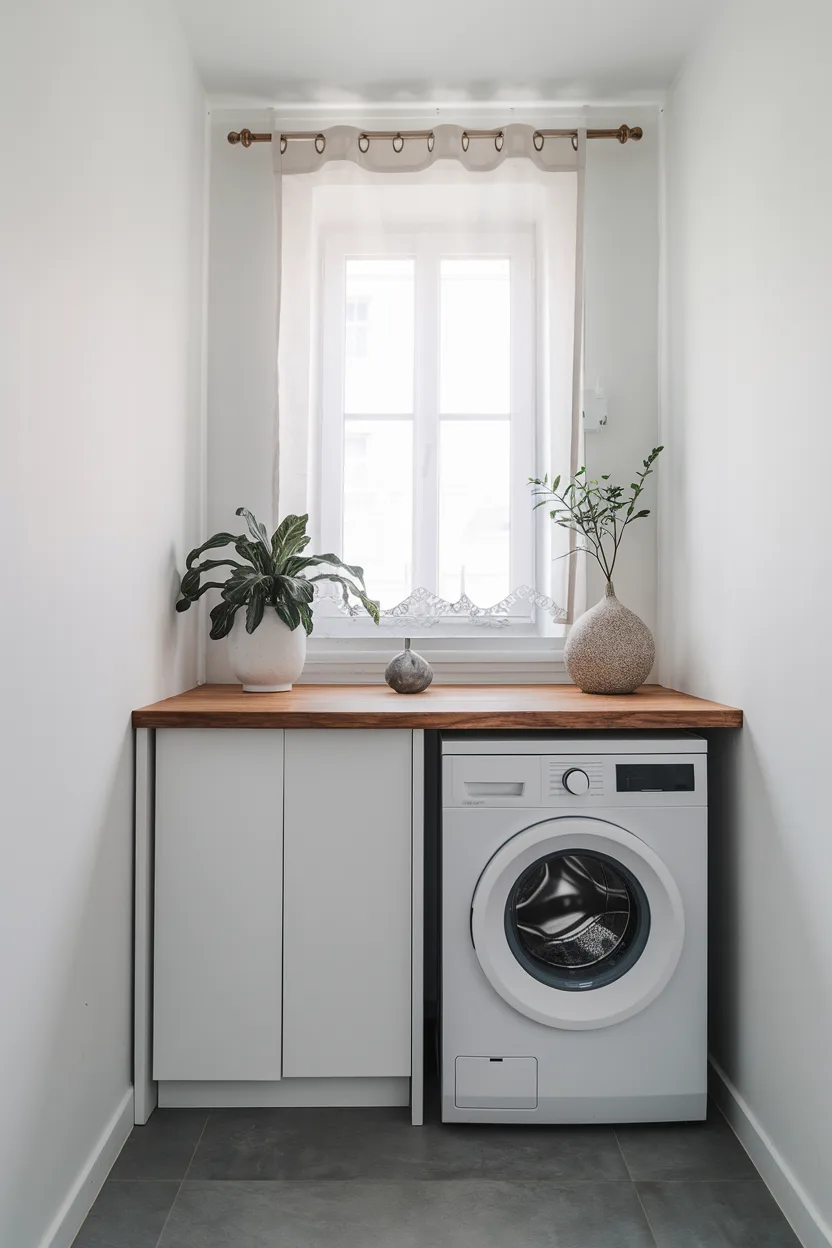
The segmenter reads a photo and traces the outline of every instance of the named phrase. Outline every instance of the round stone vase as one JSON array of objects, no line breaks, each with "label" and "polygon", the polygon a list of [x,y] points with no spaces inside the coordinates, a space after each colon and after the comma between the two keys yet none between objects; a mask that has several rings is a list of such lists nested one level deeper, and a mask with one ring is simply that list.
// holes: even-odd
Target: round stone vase
[{"label": "round stone vase", "polygon": [[402,694],[411,694],[423,692],[433,681],[433,670],[427,660],[412,650],[410,638],[405,638],[405,650],[393,658],[387,666],[384,675],[386,683],[396,692]]},{"label": "round stone vase", "polygon": [[571,629],[565,645],[564,658],[570,679],[585,693],[610,694],[624,694],[633,692],[647,679],[655,659],[655,644],[650,630],[636,614],[621,604],[617,598],[612,583],[608,581],[604,598],[580,617]]},{"label": "round stone vase", "polygon": [[292,630],[279,618],[273,607],[267,607],[260,623],[253,633],[247,633],[245,626],[246,610],[238,611],[228,638],[229,656],[235,679],[242,684],[244,691],[259,693],[289,691],[302,672],[305,661],[307,637],[302,625]]}]

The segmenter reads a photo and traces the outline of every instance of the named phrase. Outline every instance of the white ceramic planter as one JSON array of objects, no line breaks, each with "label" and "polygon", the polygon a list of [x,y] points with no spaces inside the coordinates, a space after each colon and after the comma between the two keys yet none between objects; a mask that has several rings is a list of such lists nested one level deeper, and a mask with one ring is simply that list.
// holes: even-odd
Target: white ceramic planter
[{"label": "white ceramic planter", "polygon": [[241,682],[246,692],[280,692],[290,690],[302,672],[306,656],[306,632],[302,626],[292,630],[280,619],[272,607],[267,607],[260,624],[251,635],[245,631],[245,609],[238,611],[228,638],[230,660],[235,679]]}]

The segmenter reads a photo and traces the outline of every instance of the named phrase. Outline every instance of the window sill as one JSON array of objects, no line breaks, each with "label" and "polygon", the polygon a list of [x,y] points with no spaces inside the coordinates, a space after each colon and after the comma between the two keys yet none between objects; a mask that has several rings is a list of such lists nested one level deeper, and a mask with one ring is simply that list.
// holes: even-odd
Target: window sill
[{"label": "window sill", "polygon": [[[507,638],[499,643],[492,639],[418,638],[413,647],[431,663],[436,683],[474,684],[531,684],[570,683],[563,659],[563,638]],[[300,683],[321,684],[383,684],[386,664],[401,649],[401,637],[391,636],[378,638],[309,639],[306,663]]]}]

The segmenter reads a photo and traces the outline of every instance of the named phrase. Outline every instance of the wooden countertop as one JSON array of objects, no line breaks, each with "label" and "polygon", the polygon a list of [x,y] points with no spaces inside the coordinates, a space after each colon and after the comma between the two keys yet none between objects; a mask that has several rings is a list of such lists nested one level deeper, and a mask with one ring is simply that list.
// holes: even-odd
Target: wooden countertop
[{"label": "wooden countertop", "polygon": [[134,728],[349,728],[388,727],[436,729],[663,729],[734,728],[742,726],[742,710],[686,695],[658,685],[645,685],[629,696],[587,695],[571,685],[437,685],[418,695],[398,695],[384,685],[300,685],[285,693],[264,694],[244,693],[239,685],[205,685],[133,712]]}]

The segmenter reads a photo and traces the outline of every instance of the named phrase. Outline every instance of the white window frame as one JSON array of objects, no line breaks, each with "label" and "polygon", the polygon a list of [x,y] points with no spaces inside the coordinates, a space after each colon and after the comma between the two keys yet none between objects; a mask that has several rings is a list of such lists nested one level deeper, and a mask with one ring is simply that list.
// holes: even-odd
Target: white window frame
[{"label": "white window frame", "polygon": [[[465,230],[464,241],[475,240],[475,246],[460,246],[460,235],[430,227],[397,227],[386,231],[328,230],[322,236],[321,427],[319,474],[319,532],[323,549],[343,550],[344,392],[346,329],[346,261],[353,255],[368,259],[394,255],[414,259],[415,305],[413,485],[414,513],[413,585],[435,586],[438,554],[438,491],[440,422],[447,420],[506,420],[506,414],[443,415],[439,410],[439,277],[441,260],[493,256],[511,260],[510,353],[510,430],[512,467],[510,501],[510,589],[535,583],[536,556],[534,519],[524,480],[535,464],[537,447],[535,229],[525,225]],[[481,639],[489,632],[489,646],[498,648],[507,630],[514,636],[538,637],[534,608],[518,603],[498,636],[458,616],[446,616],[429,629],[433,638],[467,635]],[[378,629],[368,620],[351,620],[317,609],[315,634],[320,638],[382,638],[389,628]],[[350,415],[361,420],[409,419],[400,413]]]}]

